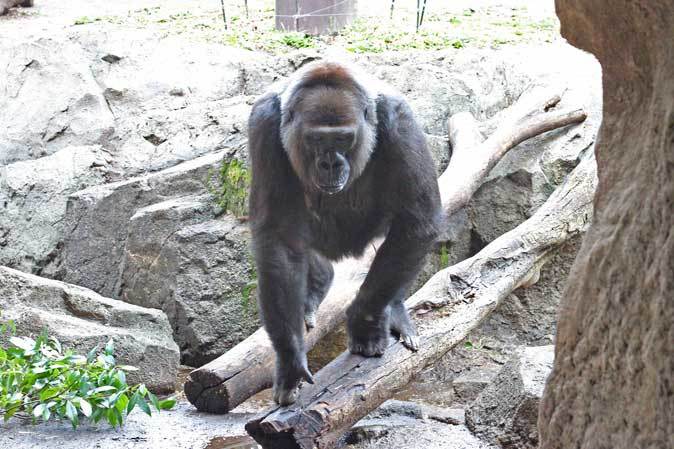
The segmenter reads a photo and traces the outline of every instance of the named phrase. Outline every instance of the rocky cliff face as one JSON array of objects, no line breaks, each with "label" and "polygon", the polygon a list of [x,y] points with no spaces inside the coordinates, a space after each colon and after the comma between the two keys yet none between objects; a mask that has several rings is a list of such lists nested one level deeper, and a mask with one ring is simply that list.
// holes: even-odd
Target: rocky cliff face
[{"label": "rocky cliff face", "polygon": [[[272,56],[210,44],[200,44],[136,31],[125,33],[74,33],[0,43],[0,82],[8,87],[0,93],[0,121],[6,125],[0,144],[0,264],[90,288],[105,296],[163,310],[169,316],[184,362],[197,365],[209,361],[251,333],[259,325],[254,298],[255,275],[247,249],[249,237],[245,223],[232,216],[219,217],[208,180],[224,160],[246,162],[246,124],[252,100],[269,86],[317,55],[305,50],[286,56]],[[530,216],[592,145],[600,117],[600,82],[598,65],[592,57],[559,43],[554,51],[537,46],[499,51],[447,52],[409,56],[392,54],[354,57],[356,62],[406,95],[423,125],[439,171],[445,167],[451,154],[446,135],[446,117],[466,109],[482,121],[485,135],[502,119],[498,113],[534,85],[567,85],[561,107],[584,107],[591,115],[582,126],[551,132],[517,147],[501,162],[451,229],[444,247],[432,258],[428,272],[463,259]],[[548,312],[545,327],[553,320],[558,294],[538,294]]]},{"label": "rocky cliff face", "polygon": [[563,35],[573,44],[596,55],[603,67],[604,91],[604,118],[596,147],[599,182],[593,223],[570,275],[560,312],[554,366],[540,409],[541,448],[550,449],[577,447],[629,449],[636,448],[663,449],[671,447],[674,430],[674,304],[672,293],[674,285],[674,5],[668,0],[638,1],[599,1],[590,3],[574,0],[556,0]]}]

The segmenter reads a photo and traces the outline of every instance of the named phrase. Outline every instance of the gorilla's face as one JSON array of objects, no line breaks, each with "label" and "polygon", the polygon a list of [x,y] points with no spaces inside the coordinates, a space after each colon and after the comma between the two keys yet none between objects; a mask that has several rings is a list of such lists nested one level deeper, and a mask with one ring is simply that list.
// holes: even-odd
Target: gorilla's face
[{"label": "gorilla's face", "polygon": [[285,112],[282,127],[282,137],[293,168],[308,189],[318,190],[331,195],[342,191],[360,175],[368,161],[374,142],[375,125],[369,119],[372,115],[373,106],[366,99],[343,88],[321,86],[302,90],[296,101]]}]

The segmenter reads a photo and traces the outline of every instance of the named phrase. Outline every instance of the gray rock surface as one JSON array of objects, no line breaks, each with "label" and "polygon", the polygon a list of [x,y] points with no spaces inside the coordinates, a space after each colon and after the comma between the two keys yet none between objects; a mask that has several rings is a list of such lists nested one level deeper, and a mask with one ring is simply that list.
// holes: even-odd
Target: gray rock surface
[{"label": "gray rock surface", "polygon": [[183,363],[193,366],[199,366],[217,357],[259,328],[254,290],[251,283],[255,278],[253,262],[249,250],[250,234],[246,225],[230,215],[212,218],[210,197],[166,201],[140,210],[131,219],[129,237],[126,245],[124,270],[122,274],[121,298],[138,305],[160,308],[165,311],[173,327],[175,338],[181,350]]},{"label": "gray rock surface", "polygon": [[138,371],[128,372],[129,382],[142,382],[158,393],[174,391],[179,360],[178,348],[172,338],[170,325],[164,313],[157,310],[144,308],[107,298],[84,288],[35,276],[0,266],[0,308],[3,313],[3,319],[13,320],[21,335],[35,336],[45,328],[66,346],[84,355],[97,344],[102,348],[111,337],[115,343],[117,362],[138,367]]},{"label": "gray rock surface", "polygon": [[63,239],[63,225],[66,212],[66,204],[68,195],[85,187],[103,182],[109,169],[110,155],[98,146],[87,146],[83,147],[66,147],[49,156],[0,166],[0,265],[10,266],[24,271],[49,274],[53,271],[56,258]]},{"label": "gray rock surface", "polygon": [[201,157],[162,171],[124,181],[92,187],[75,193],[68,198],[68,204],[64,227],[64,244],[58,276],[65,281],[90,288],[106,296],[119,297],[120,279],[120,272],[128,230],[129,220],[140,208],[172,198],[192,194],[202,194],[207,192],[207,179],[211,170],[216,170],[225,153],[219,152]]},{"label": "gray rock surface", "polygon": [[472,435],[466,427],[461,425],[450,425],[433,421],[426,421],[407,418],[399,418],[393,421],[390,418],[386,420],[366,421],[357,425],[346,441],[354,441],[344,447],[351,449],[389,449],[394,448],[417,449],[494,449],[494,446],[484,442]]},{"label": "gray rock surface", "polygon": [[527,347],[519,351],[503,368],[493,381],[466,411],[466,423],[469,429],[478,436],[504,448],[533,449],[538,448],[538,438],[537,423],[539,403],[546,380],[551,370],[554,357],[554,347],[549,345],[537,347]]},{"label": "gray rock surface", "polygon": [[5,86],[0,92],[0,121],[3,125],[3,131],[0,135],[0,166],[17,161],[42,157],[69,146],[104,144],[114,130],[114,118],[91,71],[85,54],[80,46],[68,40],[43,38],[32,42],[4,40],[0,42],[0,85]]}]

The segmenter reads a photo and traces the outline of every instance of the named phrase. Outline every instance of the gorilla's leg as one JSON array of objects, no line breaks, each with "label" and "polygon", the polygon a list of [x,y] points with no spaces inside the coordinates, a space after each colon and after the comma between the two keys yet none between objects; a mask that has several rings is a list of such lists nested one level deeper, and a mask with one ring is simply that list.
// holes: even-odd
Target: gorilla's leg
[{"label": "gorilla's leg", "polygon": [[390,328],[394,335],[399,338],[402,343],[409,349],[415,351],[419,350],[419,341],[415,327],[411,320],[402,298],[393,301],[393,302],[390,306]]},{"label": "gorilla's leg", "polygon": [[307,294],[304,305],[304,319],[307,330],[314,328],[316,323],[316,311],[328,292],[334,276],[334,271],[331,263],[326,259],[314,251],[311,251],[309,257],[308,279],[307,288]]},{"label": "gorilla's leg", "polygon": [[276,371],[274,381],[274,400],[281,405],[288,405],[295,401],[299,384],[302,378],[313,384],[313,379],[308,369],[304,341],[304,301],[307,294],[308,258],[305,252],[287,247],[273,231],[258,231],[254,243],[254,249],[258,273],[258,293],[263,322],[276,353]]}]

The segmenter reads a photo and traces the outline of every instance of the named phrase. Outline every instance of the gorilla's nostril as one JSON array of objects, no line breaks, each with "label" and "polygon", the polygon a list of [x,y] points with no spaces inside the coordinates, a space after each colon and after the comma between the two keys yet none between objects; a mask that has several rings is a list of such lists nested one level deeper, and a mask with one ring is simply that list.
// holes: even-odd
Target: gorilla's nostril
[{"label": "gorilla's nostril", "polygon": [[330,170],[331,166],[328,162],[324,161],[322,161],[319,163],[319,167],[323,170]]}]

